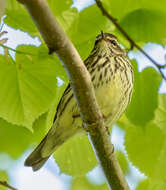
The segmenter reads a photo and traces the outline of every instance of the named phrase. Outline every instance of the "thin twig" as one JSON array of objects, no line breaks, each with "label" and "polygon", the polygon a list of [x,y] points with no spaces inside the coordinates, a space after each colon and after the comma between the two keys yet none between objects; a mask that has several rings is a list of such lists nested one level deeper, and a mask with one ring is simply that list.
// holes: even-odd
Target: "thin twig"
[{"label": "thin twig", "polygon": [[17,53],[22,54],[34,56],[37,56],[37,54],[33,54],[31,53],[18,50],[12,48],[0,43],[0,46],[7,49]]},{"label": "thin twig", "polygon": [[99,0],[95,0],[97,5],[102,12],[103,14],[104,15],[110,20],[123,35],[129,42],[131,46],[131,47],[135,47],[144,55],[154,64],[159,71],[164,80],[166,81],[166,76],[164,76],[164,74],[162,70],[162,69],[166,68],[166,63],[165,65],[161,65],[158,63],[150,56],[134,41],[121,26],[118,24],[117,19],[115,19],[112,15],[108,13],[106,9],[104,7],[101,1]]},{"label": "thin twig", "polygon": [[19,190],[15,188],[10,185],[5,181],[0,181],[0,185],[4,186],[12,190]]}]

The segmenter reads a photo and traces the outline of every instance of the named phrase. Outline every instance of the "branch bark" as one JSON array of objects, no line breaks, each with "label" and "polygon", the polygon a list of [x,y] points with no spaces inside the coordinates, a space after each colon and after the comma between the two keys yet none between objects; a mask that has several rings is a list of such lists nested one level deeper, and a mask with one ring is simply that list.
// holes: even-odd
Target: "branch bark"
[{"label": "branch bark", "polygon": [[37,26],[51,53],[55,51],[57,55],[62,61],[66,70],[71,83],[74,94],[80,111],[84,126],[88,130],[88,134],[92,145],[103,170],[108,182],[110,189],[115,190],[129,190],[128,184],[126,182],[122,171],[119,165],[115,156],[113,146],[110,141],[99,107],[97,103],[94,90],[89,73],[75,48],[57,22],[50,10],[45,0],[18,0],[23,3],[29,12]]}]

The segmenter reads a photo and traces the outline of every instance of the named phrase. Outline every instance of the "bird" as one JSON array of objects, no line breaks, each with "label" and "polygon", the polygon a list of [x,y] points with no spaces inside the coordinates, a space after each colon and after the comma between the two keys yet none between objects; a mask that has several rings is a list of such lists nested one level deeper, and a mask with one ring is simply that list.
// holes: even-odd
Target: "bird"
[{"label": "bird", "polygon": [[[102,113],[104,117],[105,124],[108,126],[112,126],[120,117],[124,112],[131,100],[132,93],[133,89],[133,85],[134,77],[133,72],[132,65],[126,54],[125,50],[123,50],[115,35],[101,31],[101,32],[96,38],[93,49],[88,57],[84,62],[85,65],[90,74],[92,83],[94,87],[96,98]],[[83,126],[79,111],[70,83],[69,83],[62,96],[57,107],[56,113],[54,118],[53,125],[44,138],[36,148],[27,158],[23,165],[32,167],[33,171],[39,170],[45,163],[52,154],[65,142],[73,136],[84,132],[85,130]]]}]

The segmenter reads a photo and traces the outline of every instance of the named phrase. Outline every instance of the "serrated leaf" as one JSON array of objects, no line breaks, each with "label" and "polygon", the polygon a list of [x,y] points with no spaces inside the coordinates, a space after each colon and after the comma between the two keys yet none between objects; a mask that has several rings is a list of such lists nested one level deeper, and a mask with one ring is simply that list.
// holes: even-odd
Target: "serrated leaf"
[{"label": "serrated leaf", "polygon": [[136,64],[133,64],[134,68],[134,89],[132,99],[130,104],[126,112],[126,115],[131,122],[136,125],[144,125],[148,122],[154,118],[154,112],[157,107],[158,103],[158,92],[159,86],[161,82],[161,77],[160,75],[155,69],[151,68],[145,68],[142,72],[138,72],[137,69]]},{"label": "serrated leaf", "polygon": [[34,133],[32,133],[28,130],[26,128],[11,124],[2,119],[0,119],[0,153],[4,153],[8,154],[13,158],[17,159],[29,146],[35,142],[39,142],[42,138],[44,135],[46,131],[46,114],[45,114],[41,116],[34,122]]},{"label": "serrated leaf", "polygon": [[7,3],[6,10],[5,12],[6,16],[4,20],[5,23],[12,27],[16,29],[19,29],[29,33],[29,34],[34,36],[35,35],[39,34],[39,33],[33,21],[28,12],[22,4],[17,1],[13,0],[8,0]]},{"label": "serrated leaf", "polygon": [[[30,53],[22,54],[16,53],[16,63],[9,58],[6,60],[4,56],[0,56],[0,84],[1,88],[0,99],[1,106],[0,107],[0,116],[13,124],[22,125],[26,127],[31,130],[33,121],[42,114],[48,110],[55,98],[57,85],[57,75],[61,76],[64,71],[62,67],[52,56],[42,54],[38,53],[41,52],[43,47],[42,46],[38,48],[31,46],[23,46],[18,48],[19,51],[24,51]],[[47,52],[46,48],[44,52]]]},{"label": "serrated leaf", "polygon": [[80,176],[84,175],[93,168],[97,165],[97,161],[94,153],[90,144],[87,136],[79,137],[80,136],[75,136],[69,140],[63,145],[55,152],[54,156],[58,165],[59,165],[61,172],[65,173],[72,176]]},{"label": "serrated leaf", "polygon": [[161,130],[155,125],[151,123],[149,123],[143,128],[144,127],[130,125],[126,131],[125,142],[127,153],[130,161],[144,173],[149,176],[153,176],[157,165],[158,159],[159,161],[161,150],[162,152],[165,137],[164,136]]}]

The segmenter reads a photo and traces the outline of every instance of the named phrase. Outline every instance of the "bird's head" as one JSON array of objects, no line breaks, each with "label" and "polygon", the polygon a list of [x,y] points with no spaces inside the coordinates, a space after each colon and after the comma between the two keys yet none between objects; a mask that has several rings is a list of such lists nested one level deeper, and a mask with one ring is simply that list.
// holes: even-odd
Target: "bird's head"
[{"label": "bird's head", "polygon": [[103,31],[101,31],[101,32],[96,38],[95,44],[94,45],[94,49],[95,49],[102,53],[105,52],[106,52],[110,54],[117,55],[124,55],[125,53],[125,52],[121,47],[117,39],[113,34],[107,33],[103,33]]}]

